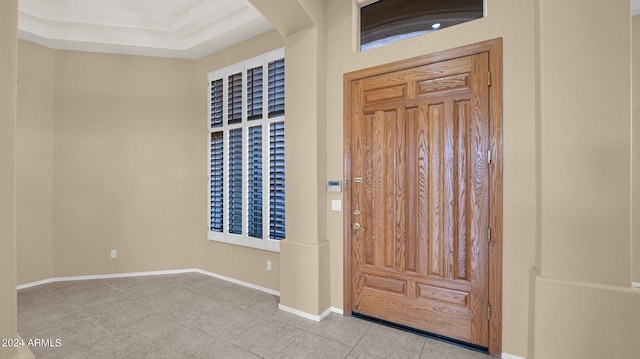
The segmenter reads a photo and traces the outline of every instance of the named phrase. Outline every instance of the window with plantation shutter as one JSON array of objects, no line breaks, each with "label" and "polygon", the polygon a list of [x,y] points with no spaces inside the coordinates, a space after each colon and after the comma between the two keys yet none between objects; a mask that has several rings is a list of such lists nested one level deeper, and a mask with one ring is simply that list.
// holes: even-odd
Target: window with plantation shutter
[{"label": "window with plantation shutter", "polygon": [[209,224],[208,239],[275,251],[279,251],[279,241],[285,238],[285,68],[283,48],[210,73],[208,77],[210,103],[209,108]]}]

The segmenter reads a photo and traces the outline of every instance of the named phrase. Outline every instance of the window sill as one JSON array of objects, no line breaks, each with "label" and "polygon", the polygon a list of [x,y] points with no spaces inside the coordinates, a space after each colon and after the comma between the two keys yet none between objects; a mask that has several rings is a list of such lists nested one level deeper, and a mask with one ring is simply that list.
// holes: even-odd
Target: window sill
[{"label": "window sill", "polygon": [[250,237],[243,235],[226,234],[214,232],[208,232],[207,238],[212,241],[234,245],[250,248],[258,249],[273,252],[280,253],[280,240],[276,240],[260,239]]}]

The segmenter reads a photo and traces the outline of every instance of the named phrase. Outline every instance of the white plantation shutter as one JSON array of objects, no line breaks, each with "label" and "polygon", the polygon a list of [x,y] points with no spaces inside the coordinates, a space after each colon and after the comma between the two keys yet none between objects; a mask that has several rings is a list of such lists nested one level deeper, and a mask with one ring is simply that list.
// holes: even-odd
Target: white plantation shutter
[{"label": "white plantation shutter", "polygon": [[223,197],[224,159],[223,155],[224,151],[223,138],[223,132],[215,132],[211,134],[210,151],[210,230],[216,232],[223,232]]},{"label": "white plantation shutter", "polygon": [[219,79],[211,82],[211,127],[222,127],[223,123],[223,80]]},{"label": "white plantation shutter", "polygon": [[268,64],[269,69],[268,70],[269,81],[268,106],[269,118],[271,118],[284,115],[285,108],[284,103],[285,96],[284,87],[285,83],[284,72],[284,59],[279,59]]},{"label": "white plantation shutter", "polygon": [[285,238],[285,173],[284,130],[284,122],[277,122],[270,125],[270,151],[269,155],[270,171],[269,187],[270,225],[270,238],[275,239],[281,239]]},{"label": "white plantation shutter", "polygon": [[234,124],[242,122],[242,73],[237,73],[228,77],[228,116],[227,116],[229,124]]},{"label": "white plantation shutter", "polygon": [[263,66],[260,66],[247,70],[247,119],[250,120],[262,119],[263,101]]},{"label": "white plantation shutter", "polygon": [[252,237],[259,238],[263,238],[263,195],[262,191],[263,185],[263,175],[262,168],[263,164],[262,143],[262,126],[249,127],[248,140],[248,217],[248,235]]},{"label": "white plantation shutter", "polygon": [[229,233],[238,234],[242,234],[242,223],[243,205],[242,201],[243,193],[243,162],[242,149],[243,141],[242,128],[230,130],[229,134],[228,155],[228,207],[229,225],[228,229]]},{"label": "white plantation shutter", "polygon": [[284,136],[285,106],[285,82],[284,51],[280,49],[209,74],[210,117],[209,168],[209,239],[270,250],[279,251],[279,240],[285,239],[285,140]]}]

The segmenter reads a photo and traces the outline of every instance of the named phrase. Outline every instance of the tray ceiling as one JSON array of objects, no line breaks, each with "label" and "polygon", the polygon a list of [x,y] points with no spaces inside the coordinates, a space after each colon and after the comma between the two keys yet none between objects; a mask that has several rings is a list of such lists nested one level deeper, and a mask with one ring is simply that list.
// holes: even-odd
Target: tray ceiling
[{"label": "tray ceiling", "polygon": [[167,57],[188,58],[197,59],[272,29],[270,23],[246,0],[28,0],[19,0],[19,38],[31,41],[56,49],[76,50]]}]

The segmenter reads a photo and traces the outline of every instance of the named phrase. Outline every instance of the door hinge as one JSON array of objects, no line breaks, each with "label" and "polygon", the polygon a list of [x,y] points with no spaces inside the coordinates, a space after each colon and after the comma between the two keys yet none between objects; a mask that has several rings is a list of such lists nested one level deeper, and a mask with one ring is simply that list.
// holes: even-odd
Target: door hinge
[{"label": "door hinge", "polygon": [[489,70],[488,75],[488,86],[491,86],[491,73]]},{"label": "door hinge", "polygon": [[488,227],[488,242],[491,243],[491,229],[492,228]]},{"label": "door hinge", "polygon": [[491,164],[492,162],[492,154],[491,150],[488,150],[488,164]]},{"label": "door hinge", "polygon": [[491,315],[491,307],[489,303],[487,308],[488,310],[488,315],[487,319],[489,322]]}]

